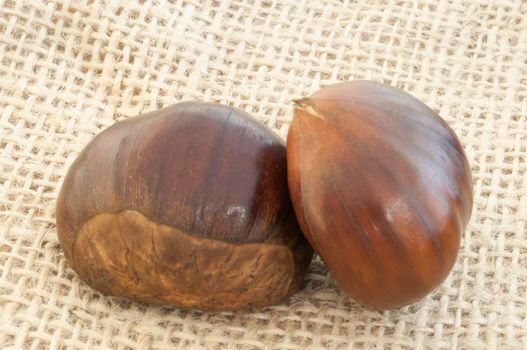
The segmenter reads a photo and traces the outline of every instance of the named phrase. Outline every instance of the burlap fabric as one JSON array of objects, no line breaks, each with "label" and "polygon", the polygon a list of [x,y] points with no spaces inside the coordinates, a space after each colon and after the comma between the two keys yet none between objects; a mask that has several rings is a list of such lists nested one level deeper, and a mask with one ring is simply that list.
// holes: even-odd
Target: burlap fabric
[{"label": "burlap fabric", "polygon": [[[0,347],[18,349],[168,349],[179,348],[204,349],[384,349],[527,349],[527,2],[523,1],[271,1],[72,1],[0,0]],[[473,169],[475,197],[473,218],[463,238],[461,252],[452,274],[438,290],[415,305],[383,313],[365,311],[339,289],[318,258],[312,265],[305,289],[280,305],[247,312],[204,313],[131,303],[99,294],[78,279],[65,260],[55,234],[54,207],[60,185],[69,165],[94,135],[119,120],[181,101],[194,99],[219,102],[240,107],[285,136],[292,117],[291,100],[310,94],[325,84],[354,79],[375,79],[406,89],[440,113],[461,137]]]}]

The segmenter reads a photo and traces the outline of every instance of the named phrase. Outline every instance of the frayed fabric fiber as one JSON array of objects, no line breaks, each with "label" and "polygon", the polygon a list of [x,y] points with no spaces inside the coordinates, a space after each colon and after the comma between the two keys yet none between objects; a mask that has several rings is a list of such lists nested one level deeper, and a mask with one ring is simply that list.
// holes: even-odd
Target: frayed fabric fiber
[{"label": "frayed fabric fiber", "polygon": [[[247,1],[243,0],[207,1],[0,0],[0,347],[6,349],[480,349],[527,349],[527,2],[521,0],[469,1],[398,1]],[[55,203],[65,174],[77,155],[98,133],[118,121],[183,101],[198,100],[227,104],[247,111],[285,138],[293,115],[292,100],[305,97],[332,83],[359,79],[375,80],[405,89],[439,113],[458,134],[472,168],[474,183],[474,207],[471,221],[463,237],[458,259],[449,278],[429,296],[410,306],[384,312],[365,311],[339,288],[319,258],[312,263],[303,289],[279,305],[242,312],[207,312],[152,306],[104,296],[81,281],[66,261],[56,236]]]}]

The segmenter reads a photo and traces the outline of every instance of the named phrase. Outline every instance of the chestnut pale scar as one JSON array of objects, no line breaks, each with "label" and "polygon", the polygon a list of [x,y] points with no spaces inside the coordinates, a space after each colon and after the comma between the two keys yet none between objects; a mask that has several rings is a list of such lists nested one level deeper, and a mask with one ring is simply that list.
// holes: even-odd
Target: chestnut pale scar
[{"label": "chestnut pale scar", "polygon": [[73,266],[87,282],[105,294],[121,296],[141,301],[189,308],[197,306],[203,309],[216,310],[233,309],[277,303],[286,295],[292,294],[298,287],[299,279],[295,277],[295,265],[292,253],[286,246],[266,243],[235,244],[191,235],[176,228],[155,222],[137,211],[127,210],[121,212],[97,214],[88,220],[79,231],[72,248]]}]

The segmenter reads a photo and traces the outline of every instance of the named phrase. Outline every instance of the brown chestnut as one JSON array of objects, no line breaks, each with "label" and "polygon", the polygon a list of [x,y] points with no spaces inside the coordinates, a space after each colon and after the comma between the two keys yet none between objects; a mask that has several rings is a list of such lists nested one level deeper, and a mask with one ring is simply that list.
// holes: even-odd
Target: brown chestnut
[{"label": "brown chestnut", "polygon": [[285,143],[269,129],[240,110],[212,103],[187,102],[117,123],[100,134],[83,150],[69,170],[58,198],[57,209],[58,235],[66,257],[81,278],[93,287],[107,294],[153,303],[213,310],[230,310],[278,303],[300,287],[312,256],[312,250],[300,231],[290,201],[287,185]]},{"label": "brown chestnut", "polygon": [[380,310],[398,307],[414,302],[436,288],[448,275],[457,257],[461,236],[470,218],[472,206],[472,184],[470,168],[459,140],[450,127],[431,109],[404,91],[379,83],[367,81],[355,81],[328,86],[308,98],[299,100],[287,140],[288,178],[291,197],[301,228],[315,250],[323,259],[337,282],[359,303],[370,308]]}]

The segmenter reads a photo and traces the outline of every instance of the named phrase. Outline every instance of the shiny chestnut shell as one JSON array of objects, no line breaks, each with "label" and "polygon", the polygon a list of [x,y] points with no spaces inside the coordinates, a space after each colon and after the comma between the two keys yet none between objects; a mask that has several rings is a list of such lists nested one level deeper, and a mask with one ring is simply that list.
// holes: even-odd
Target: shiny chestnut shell
[{"label": "shiny chestnut shell", "polygon": [[379,83],[368,81],[354,81],[325,87],[310,97],[299,100],[287,139],[288,178],[291,197],[301,228],[315,250],[324,260],[335,279],[357,302],[369,308],[382,310],[402,306],[417,300],[436,288],[448,275],[457,257],[461,235],[469,221],[472,205],[472,184],[470,168],[460,142],[450,127],[431,109],[404,91]]},{"label": "shiny chestnut shell", "polygon": [[217,104],[188,102],[117,123],[100,134],[81,152],[67,174],[57,202],[58,235],[66,257],[82,279],[103,293],[153,303],[213,310],[230,310],[278,303],[300,287],[312,256],[312,250],[300,231],[288,195],[286,169],[286,151],[284,142],[269,129],[242,111]]}]

